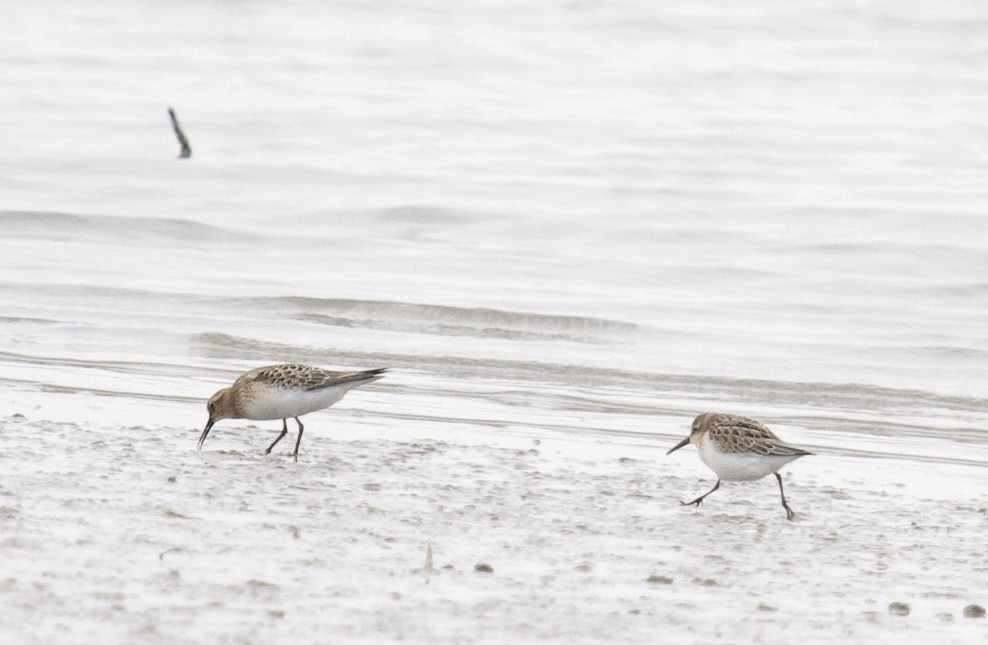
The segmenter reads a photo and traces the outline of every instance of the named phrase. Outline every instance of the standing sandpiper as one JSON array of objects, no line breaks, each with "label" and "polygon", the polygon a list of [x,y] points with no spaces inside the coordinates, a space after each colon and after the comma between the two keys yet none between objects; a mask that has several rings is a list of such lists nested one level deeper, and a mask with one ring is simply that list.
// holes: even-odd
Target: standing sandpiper
[{"label": "standing sandpiper", "polygon": [[771,473],[775,475],[779,485],[782,504],[786,511],[788,520],[793,520],[795,514],[789,506],[784,494],[781,476],[776,472],[784,465],[798,458],[812,453],[787,445],[765,426],[754,420],[741,416],[719,413],[702,413],[694,419],[690,435],[671,449],[669,454],[691,443],[696,444],[700,459],[718,475],[717,483],[709,492],[689,502],[681,502],[682,505],[695,505],[699,507],[704,498],[718,489],[722,480],[731,481],[747,481],[759,479]]},{"label": "standing sandpiper", "polygon": [[219,420],[230,418],[237,419],[266,420],[283,419],[283,430],[264,453],[269,454],[274,447],[287,433],[287,418],[294,418],[298,425],[298,436],[293,455],[296,462],[304,427],[298,417],[330,406],[339,401],[349,389],[381,379],[387,367],[354,373],[330,371],[301,364],[282,364],[251,370],[241,375],[232,386],[218,391],[210,399],[207,405],[209,418],[198,442],[199,450],[213,426]]}]

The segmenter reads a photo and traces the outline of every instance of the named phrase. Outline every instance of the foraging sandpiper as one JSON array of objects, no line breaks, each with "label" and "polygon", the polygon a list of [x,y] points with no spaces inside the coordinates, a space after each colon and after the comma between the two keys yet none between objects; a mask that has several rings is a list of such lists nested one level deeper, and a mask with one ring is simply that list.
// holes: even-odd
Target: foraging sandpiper
[{"label": "foraging sandpiper", "polygon": [[297,463],[298,451],[304,428],[298,417],[328,407],[339,401],[349,389],[381,379],[387,367],[359,372],[337,372],[299,364],[282,364],[254,369],[243,374],[229,387],[221,389],[212,396],[207,405],[209,418],[198,442],[199,450],[213,426],[219,420],[230,418],[235,419],[268,420],[280,419],[284,422],[282,431],[264,453],[269,454],[274,447],[287,433],[287,418],[294,418],[298,425],[298,435],[293,456]]}]

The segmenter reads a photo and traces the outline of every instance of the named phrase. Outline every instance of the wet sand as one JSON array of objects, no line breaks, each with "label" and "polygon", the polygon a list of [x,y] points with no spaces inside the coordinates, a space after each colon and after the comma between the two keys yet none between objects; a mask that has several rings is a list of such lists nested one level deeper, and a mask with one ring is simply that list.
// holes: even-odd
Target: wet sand
[{"label": "wet sand", "polygon": [[[981,467],[822,455],[801,459],[784,470],[786,489],[798,521],[786,522],[773,479],[724,485],[699,510],[677,504],[709,489],[714,480],[691,449],[666,458],[661,438],[529,433],[527,428],[493,428],[480,423],[396,423],[352,408],[308,415],[299,464],[292,463],[289,449],[262,455],[278,426],[229,421],[217,425],[201,452],[194,450],[198,428],[169,425],[50,421],[38,410],[0,419],[4,472],[0,492],[4,562],[0,583],[0,637],[5,643],[344,642],[818,642],[854,639],[860,642],[974,642],[986,635],[986,621],[962,616],[965,605],[987,604],[984,535],[988,525]],[[895,601],[910,606],[906,617],[889,613]],[[110,404],[93,398],[89,416]]]}]

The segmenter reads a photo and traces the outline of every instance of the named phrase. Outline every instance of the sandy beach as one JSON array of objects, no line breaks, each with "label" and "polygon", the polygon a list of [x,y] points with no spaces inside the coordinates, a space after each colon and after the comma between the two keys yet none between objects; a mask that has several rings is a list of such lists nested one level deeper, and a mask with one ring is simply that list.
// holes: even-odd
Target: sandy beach
[{"label": "sandy beach", "polygon": [[[292,463],[289,448],[262,455],[278,424],[219,423],[200,453],[195,450],[196,428],[152,423],[108,424],[46,420],[30,409],[0,421],[6,470],[0,493],[5,561],[0,590],[5,609],[0,625],[5,642],[234,642],[670,642],[977,641],[985,636],[985,620],[963,617],[965,606],[984,602],[986,514],[982,468],[822,454],[802,459],[785,470],[785,486],[798,520],[786,522],[773,480],[724,485],[698,510],[677,503],[707,490],[713,480],[691,448],[666,458],[663,440],[552,432],[521,425],[499,428],[440,418],[406,421],[360,409],[376,398],[395,404],[404,374],[397,373],[390,388],[375,384],[333,410],[310,415],[299,464]],[[122,409],[120,399],[89,397],[90,415]],[[176,404],[143,405],[134,400],[125,409],[153,414]],[[889,614],[892,602],[908,604],[908,616]],[[18,393],[6,390],[4,404],[16,405]]]}]

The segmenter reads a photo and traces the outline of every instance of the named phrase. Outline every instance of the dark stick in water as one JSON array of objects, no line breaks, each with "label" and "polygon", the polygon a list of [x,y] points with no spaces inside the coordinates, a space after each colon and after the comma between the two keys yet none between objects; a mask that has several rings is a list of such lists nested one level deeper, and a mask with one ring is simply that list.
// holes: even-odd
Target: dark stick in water
[{"label": "dark stick in water", "polygon": [[179,158],[187,158],[191,157],[191,149],[189,142],[178,121],[175,113],[173,109],[169,107],[168,112],[171,119],[172,125],[177,138],[181,146],[181,150]]}]

